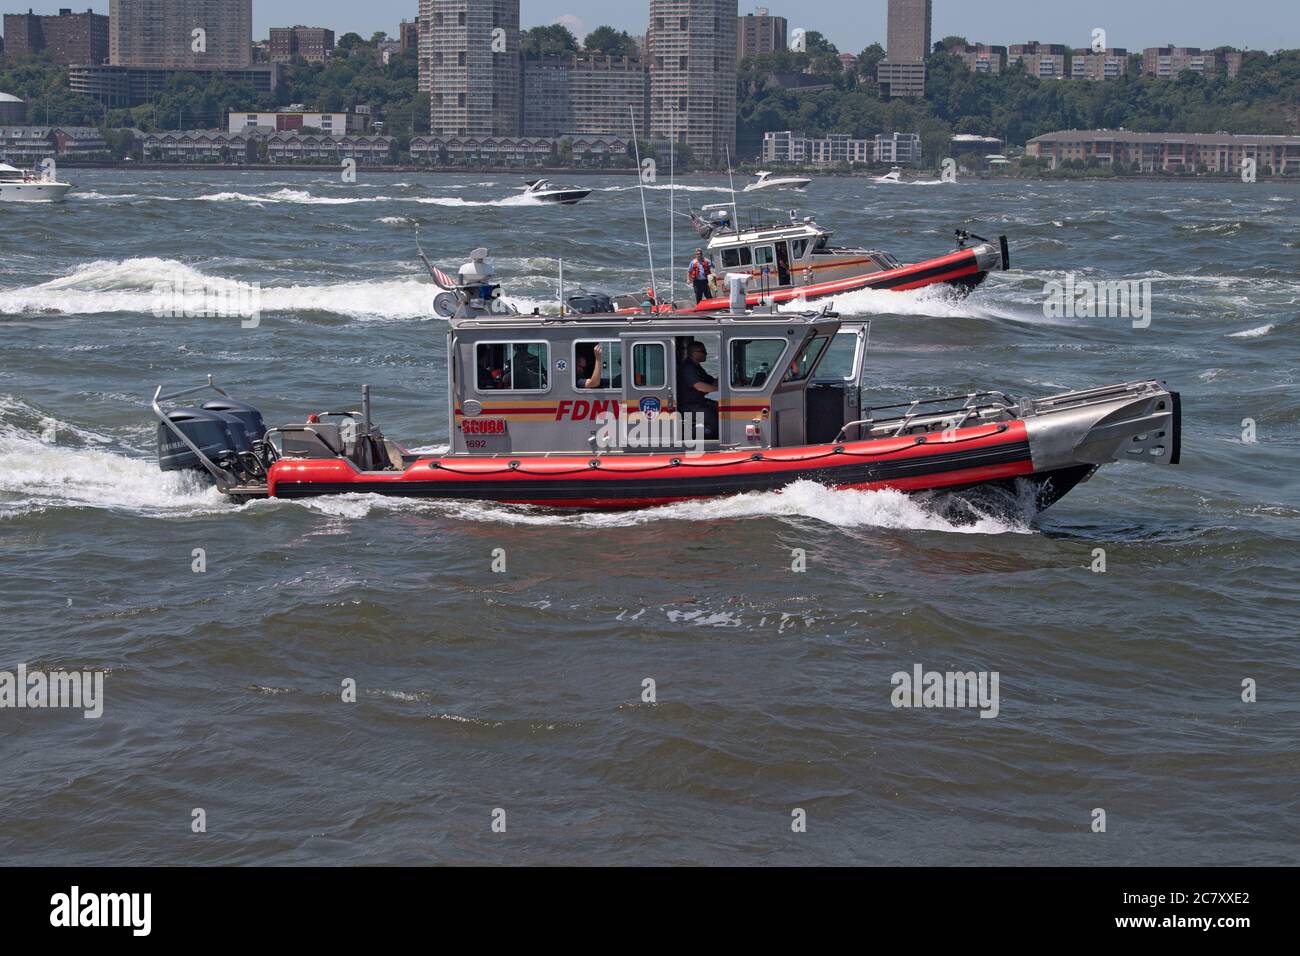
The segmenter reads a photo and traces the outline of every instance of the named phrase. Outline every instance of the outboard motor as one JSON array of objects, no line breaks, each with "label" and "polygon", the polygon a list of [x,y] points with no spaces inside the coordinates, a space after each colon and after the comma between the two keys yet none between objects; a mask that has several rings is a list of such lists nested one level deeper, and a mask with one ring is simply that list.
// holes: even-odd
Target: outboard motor
[{"label": "outboard motor", "polygon": [[246,402],[230,398],[219,398],[202,403],[201,410],[222,413],[235,420],[240,426],[239,430],[245,438],[248,449],[252,449],[264,439],[267,430],[262,416],[259,410]]},{"label": "outboard motor", "polygon": [[[193,408],[182,408],[167,412],[167,419],[191,441],[208,458],[219,465],[237,455],[236,439],[231,434],[231,424],[222,413]],[[207,472],[202,462],[178,436],[165,424],[160,422],[158,426],[157,443],[159,464],[162,471],[197,470]],[[241,429],[240,440],[244,437]]]},{"label": "outboard motor", "polygon": [[603,314],[611,314],[614,310],[613,303],[610,296],[604,294],[584,292],[567,297],[567,306],[576,313],[588,315]]}]

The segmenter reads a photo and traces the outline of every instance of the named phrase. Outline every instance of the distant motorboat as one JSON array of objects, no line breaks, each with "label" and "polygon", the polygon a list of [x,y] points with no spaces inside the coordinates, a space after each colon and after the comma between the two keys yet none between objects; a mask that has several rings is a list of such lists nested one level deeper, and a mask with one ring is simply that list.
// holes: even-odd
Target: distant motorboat
[{"label": "distant motorboat", "polygon": [[526,182],[525,195],[543,202],[572,205],[577,203],[590,194],[592,190],[572,187],[556,187],[546,180],[541,179]]},{"label": "distant motorboat", "polygon": [[781,176],[769,171],[759,171],[755,182],[746,185],[743,191],[754,191],[764,189],[792,189],[803,190],[813,181],[809,178],[794,176]]},{"label": "distant motorboat", "polygon": [[0,163],[0,201],[25,202],[61,202],[69,191],[74,188],[72,184],[63,183],[32,171],[24,171],[4,163]]},{"label": "distant motorboat", "polygon": [[902,169],[896,166],[891,169],[889,173],[876,177],[874,181],[878,183],[902,183]]}]

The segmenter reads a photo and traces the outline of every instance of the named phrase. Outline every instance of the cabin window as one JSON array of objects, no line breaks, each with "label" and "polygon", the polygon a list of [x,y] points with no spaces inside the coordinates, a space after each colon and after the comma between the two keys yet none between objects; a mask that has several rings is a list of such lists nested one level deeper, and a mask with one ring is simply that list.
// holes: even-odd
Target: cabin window
[{"label": "cabin window", "polygon": [[773,265],[775,261],[775,255],[773,246],[763,246],[755,247],[754,252],[754,265],[761,267]]},{"label": "cabin window", "polygon": [[807,249],[809,242],[807,238],[795,239],[791,241],[791,255],[792,259],[797,260],[803,258]]},{"label": "cabin window", "polygon": [[780,360],[786,349],[786,342],[782,339],[733,339],[730,344],[730,384],[733,389],[757,389],[765,387],[770,380],[772,370],[780,367]]},{"label": "cabin window", "polygon": [[838,380],[853,382],[857,355],[857,347],[859,336],[857,332],[842,330],[834,336],[818,371],[818,379],[823,381]]},{"label": "cabin window", "polygon": [[515,391],[548,391],[549,345],[544,342],[486,342],[476,344],[475,356],[476,360],[475,384],[478,391],[485,392],[502,390]]},{"label": "cabin window", "polygon": [[814,252],[824,252],[828,251],[829,236],[824,235],[817,238],[814,248]]},{"label": "cabin window", "polygon": [[636,389],[663,389],[666,384],[666,355],[663,343],[634,343],[632,350],[633,380]]},{"label": "cabin window", "polygon": [[[603,340],[599,341],[579,341],[574,343],[573,368],[575,389],[619,390],[622,386],[622,357],[620,343],[616,340]],[[589,384],[597,363],[596,351],[599,346],[600,377],[594,386]]]},{"label": "cabin window", "polygon": [[724,268],[734,268],[740,266],[748,266],[752,264],[750,247],[734,247],[732,248],[724,249],[722,255],[722,260]]},{"label": "cabin window", "polygon": [[817,366],[820,359],[830,340],[829,336],[817,336],[802,347],[791,364],[784,377],[782,382],[797,382],[806,380]]}]

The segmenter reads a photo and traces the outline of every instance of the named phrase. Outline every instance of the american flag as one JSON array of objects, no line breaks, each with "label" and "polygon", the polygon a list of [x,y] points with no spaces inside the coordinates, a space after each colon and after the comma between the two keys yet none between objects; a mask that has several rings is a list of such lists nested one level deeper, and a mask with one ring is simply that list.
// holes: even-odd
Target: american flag
[{"label": "american flag", "polygon": [[455,281],[447,273],[435,266],[430,265],[430,271],[436,283],[441,287],[448,290],[454,289],[456,285]]}]

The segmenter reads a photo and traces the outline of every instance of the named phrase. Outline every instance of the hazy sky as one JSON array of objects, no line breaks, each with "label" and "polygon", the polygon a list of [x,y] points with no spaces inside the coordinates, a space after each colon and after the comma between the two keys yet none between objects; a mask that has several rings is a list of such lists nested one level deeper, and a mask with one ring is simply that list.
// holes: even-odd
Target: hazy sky
[{"label": "hazy sky", "polygon": [[[955,33],[976,41],[1005,44],[1033,40],[1088,46],[1093,27],[1106,28],[1108,44],[1132,49],[1165,44],[1208,47],[1224,44],[1253,49],[1300,48],[1300,4],[1295,0],[1092,0],[989,0],[980,4],[962,0],[934,0],[934,39]],[[254,0],[255,37],[266,38],[269,26],[299,23],[331,27],[339,34],[352,30],[367,36],[380,29],[396,36],[399,20],[414,18],[419,0]],[[769,0],[764,4],[775,14],[786,16],[792,25],[821,31],[843,51],[855,52],[884,37],[886,0],[824,0],[810,6],[789,0]],[[581,37],[594,26],[607,23],[635,34],[643,33],[648,16],[649,0],[520,0],[523,27],[563,20]],[[52,14],[61,6],[107,13],[109,0],[11,0],[2,9],[11,12],[30,7]],[[757,7],[741,0],[740,14],[751,12]]]}]

